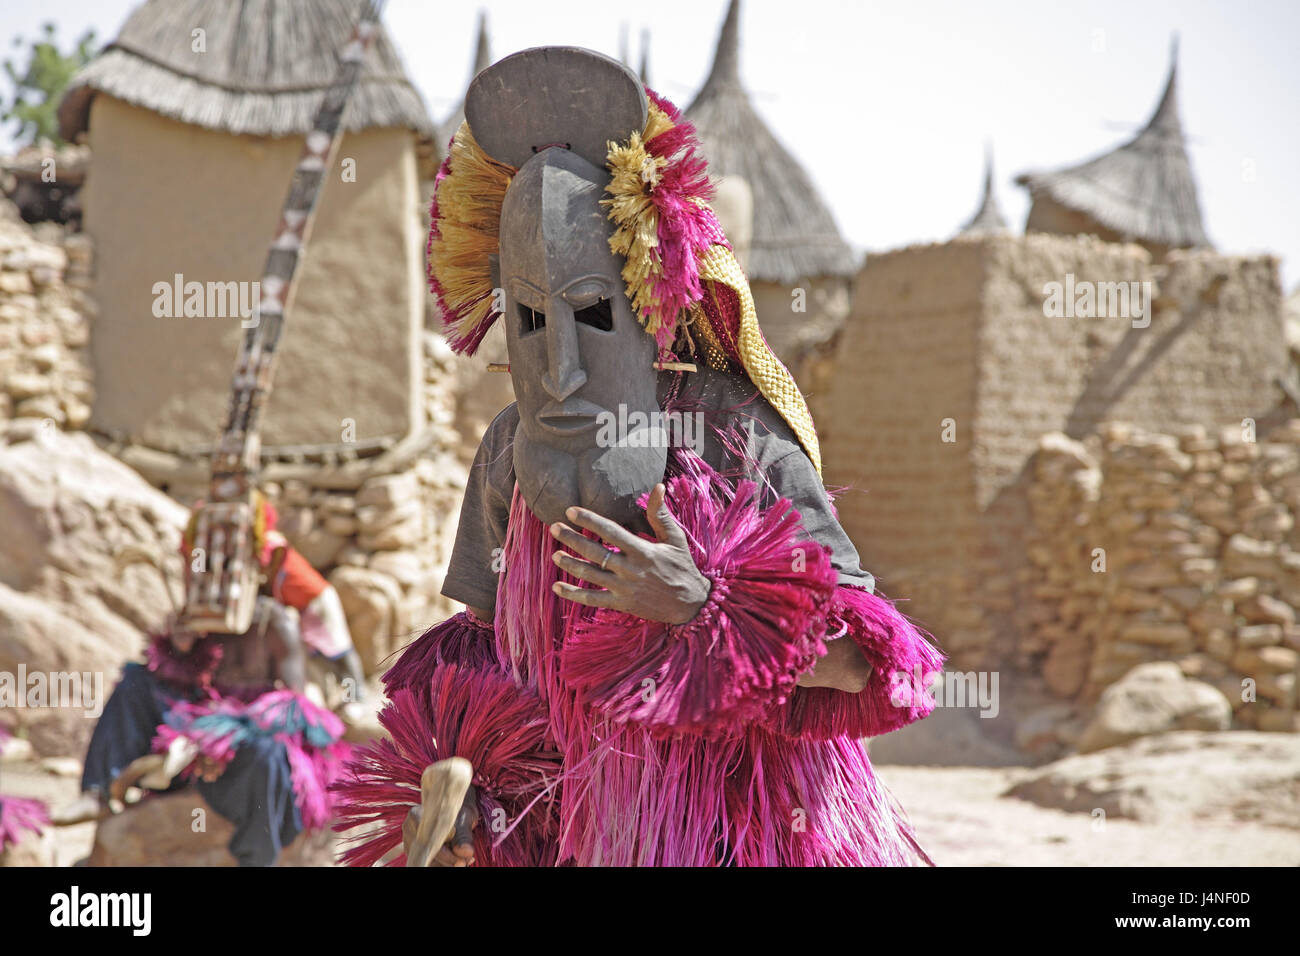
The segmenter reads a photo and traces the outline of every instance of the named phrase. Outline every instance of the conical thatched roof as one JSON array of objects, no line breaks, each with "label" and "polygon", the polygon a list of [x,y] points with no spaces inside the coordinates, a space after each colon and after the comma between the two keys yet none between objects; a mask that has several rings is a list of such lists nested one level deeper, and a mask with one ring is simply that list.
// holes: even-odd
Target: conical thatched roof
[{"label": "conical thatched roof", "polygon": [[[360,0],[148,0],[133,12],[114,41],[74,77],[58,109],[62,136],[70,140],[87,127],[91,100],[98,91],[183,122],[231,133],[280,136],[308,133],[324,93],[337,74],[339,52],[360,12]],[[408,127],[427,137],[434,131],[423,100],[407,78],[402,63],[384,31],[380,29],[367,54],[366,67],[349,104],[343,127],[353,131],[373,127]],[[194,30],[202,27],[204,52],[196,52]]]},{"label": "conical thatched roof", "polygon": [[791,283],[821,275],[850,275],[858,265],[856,256],[842,238],[831,215],[804,169],[775,137],[755,111],[740,81],[738,39],[739,0],[731,0],[719,40],[712,71],[693,103],[686,109],[686,117],[696,125],[713,176],[739,176],[747,180],[753,193],[753,231],[747,270],[752,280]]},{"label": "conical thatched roof", "polygon": [[1162,96],[1149,122],[1133,139],[1111,151],[1082,164],[1055,172],[1021,174],[1016,182],[1028,188],[1034,198],[1045,195],[1061,205],[1084,214],[1123,237],[1173,247],[1209,246],[1204,229],[1195,179],[1189,161],[1177,103],[1177,46],[1175,41],[1167,82]]},{"label": "conical thatched roof", "polygon": [[[474,62],[469,82],[492,63],[486,11],[480,11],[478,25]],[[457,109],[440,128],[440,145],[445,147],[465,120],[464,105],[463,95]]]},{"label": "conical thatched roof", "polygon": [[958,235],[979,235],[1002,234],[1008,232],[1008,226],[997,201],[993,183],[993,164],[991,148],[986,153],[985,176],[981,206],[972,218],[961,229]]}]

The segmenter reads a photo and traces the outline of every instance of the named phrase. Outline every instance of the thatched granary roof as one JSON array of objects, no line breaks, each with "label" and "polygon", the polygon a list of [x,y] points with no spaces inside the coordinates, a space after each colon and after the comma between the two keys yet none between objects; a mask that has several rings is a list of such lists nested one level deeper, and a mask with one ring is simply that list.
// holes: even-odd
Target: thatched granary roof
[{"label": "thatched granary roof", "polygon": [[[337,56],[360,11],[360,0],[147,0],[132,13],[114,41],[75,75],[58,109],[62,137],[70,140],[88,127],[90,102],[98,91],[179,121],[231,133],[276,136],[302,135],[309,132],[324,93],[337,74]],[[368,50],[365,69],[349,104],[343,128],[353,131],[374,127],[407,127],[426,137],[434,130],[421,96],[412,85],[385,31],[381,29]],[[203,28],[205,52],[194,52],[193,30]]]},{"label": "thatched granary roof", "polygon": [[1149,122],[1134,138],[1111,151],[1079,165],[1054,172],[1021,174],[1016,183],[1028,188],[1034,198],[1044,195],[1061,205],[1084,214],[1126,238],[1174,247],[1205,247],[1211,245],[1204,230],[1196,183],[1189,161],[1177,102],[1177,47],[1175,41],[1165,90]]},{"label": "thatched granary roof", "polygon": [[959,231],[959,235],[979,235],[1002,234],[1008,232],[1008,225],[999,207],[993,183],[993,163],[991,149],[986,154],[985,175],[981,205],[975,214]]},{"label": "thatched granary roof", "polygon": [[856,256],[840,234],[830,212],[806,172],[759,118],[740,82],[738,39],[739,0],[731,0],[708,79],[685,114],[695,124],[713,176],[739,176],[747,180],[754,196],[752,236],[747,268],[750,279],[790,284],[819,275],[851,275],[859,265]]}]

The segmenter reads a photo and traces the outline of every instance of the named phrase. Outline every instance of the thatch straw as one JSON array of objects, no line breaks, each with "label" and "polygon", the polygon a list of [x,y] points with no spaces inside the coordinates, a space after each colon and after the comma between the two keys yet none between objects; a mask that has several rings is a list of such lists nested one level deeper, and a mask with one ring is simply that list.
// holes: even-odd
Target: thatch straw
[{"label": "thatch straw", "polygon": [[1061,205],[1084,214],[1122,237],[1174,247],[1205,247],[1210,245],[1204,230],[1196,183],[1189,161],[1177,103],[1177,51],[1175,43],[1165,90],[1150,121],[1132,140],[1107,153],[1079,165],[1054,172],[1021,174],[1015,182],[1028,188],[1034,198],[1044,195]]},{"label": "thatch straw", "polygon": [[[134,10],[116,39],[74,77],[58,109],[62,136],[70,140],[87,127],[92,97],[99,91],[179,121],[232,133],[277,136],[302,135],[309,131],[324,93],[338,72],[338,53],[359,13],[361,0],[150,0]],[[374,127],[407,127],[426,137],[434,130],[421,96],[408,80],[401,61],[383,29],[368,50],[365,69],[349,105],[343,128],[353,131]],[[195,52],[193,31],[203,29],[206,50]]]},{"label": "thatch straw", "polygon": [[789,284],[821,275],[850,275],[857,269],[857,258],[842,238],[829,211],[803,168],[775,137],[755,111],[740,82],[738,64],[738,34],[739,0],[732,0],[719,39],[713,68],[703,88],[686,111],[686,118],[695,124],[713,176],[739,176],[747,180],[754,196],[752,237],[747,270],[751,279]]}]

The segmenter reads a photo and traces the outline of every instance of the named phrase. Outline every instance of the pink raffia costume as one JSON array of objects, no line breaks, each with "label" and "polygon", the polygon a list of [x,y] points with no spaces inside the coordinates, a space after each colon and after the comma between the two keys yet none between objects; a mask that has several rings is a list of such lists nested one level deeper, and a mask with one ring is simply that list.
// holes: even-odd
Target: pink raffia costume
[{"label": "pink raffia costume", "polygon": [[[344,854],[349,864],[402,863],[402,823],[418,799],[423,768],[449,757],[465,757],[473,767],[481,820],[474,834],[477,865],[904,865],[928,861],[901,811],[872,770],[862,738],[889,732],[927,715],[934,704],[925,689],[944,658],[873,586],[823,489],[815,430],[799,390],[762,337],[746,279],[710,207],[707,171],[690,126],[670,103],[640,85],[615,61],[575,48],[543,48],[511,56],[478,76],[435,188],[429,249],[430,277],[454,349],[472,355],[501,311],[501,286],[517,397],[487,430],[472,470],[444,594],[493,613],[490,624],[466,610],[412,642],[384,678],[391,703],[380,717],[391,738],[358,751],[337,788],[341,831],[366,824]],[[629,500],[642,507],[653,480],[664,481],[668,508],[685,533],[695,565],[711,584],[707,601],[689,623],[672,625],[562,600],[551,585],[575,580],[555,565],[546,494],[558,483],[526,474],[530,384],[524,377],[522,343],[543,324],[553,351],[565,316],[525,303],[505,243],[522,202],[505,194],[536,178],[543,231],[554,227],[547,208],[565,205],[565,229],[596,229],[575,202],[552,202],[552,182],[583,175],[603,187],[601,236],[621,264],[611,322],[578,329],[577,341],[598,350],[626,314],[656,358],[655,399],[666,423],[702,422],[688,440],[668,442],[654,478]],[[836,640],[853,641],[874,670],[861,693],[795,685]],[[495,115],[544,117],[504,133]],[[552,353],[545,389],[559,400],[557,361]],[[579,324],[596,306],[573,305]],[[610,104],[612,88],[636,107]],[[605,132],[596,154],[588,127]],[[586,70],[601,82],[571,83]],[[574,486],[586,494],[586,467]]]},{"label": "pink raffia costume", "polygon": [[[48,809],[43,801],[27,798],[0,795],[0,857],[10,848],[28,837],[39,837],[50,824]],[[12,736],[5,724],[0,724],[0,751],[5,741]]]}]

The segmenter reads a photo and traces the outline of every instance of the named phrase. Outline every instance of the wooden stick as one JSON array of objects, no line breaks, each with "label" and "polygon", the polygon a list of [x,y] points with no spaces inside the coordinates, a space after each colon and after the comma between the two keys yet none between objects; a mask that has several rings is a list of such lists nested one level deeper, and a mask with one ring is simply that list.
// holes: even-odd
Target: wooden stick
[{"label": "wooden stick", "polygon": [[510,373],[510,363],[489,363],[487,367],[487,371],[492,372],[501,372]]},{"label": "wooden stick", "polygon": [[[250,625],[257,591],[256,556],[251,549],[255,504],[254,488],[261,465],[261,414],[269,397],[286,315],[291,313],[325,182],[333,167],[343,135],[342,118],[362,71],[365,55],[379,29],[380,11],[386,0],[364,0],[358,18],[336,60],[336,72],[319,105],[300,152],[262,272],[254,324],[246,325],[234,365],[226,422],[212,456],[208,498],[204,507],[219,535],[211,541],[196,537],[195,545],[207,548],[211,557],[205,569],[193,572],[195,595],[211,595],[210,607],[187,602],[183,617],[195,630],[243,633]],[[223,567],[232,569],[224,577],[219,573]]]}]

